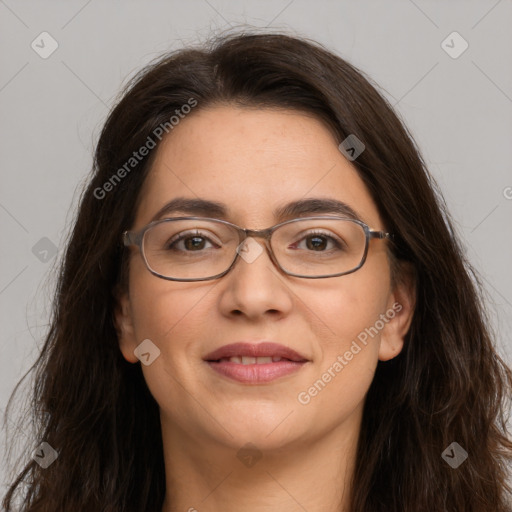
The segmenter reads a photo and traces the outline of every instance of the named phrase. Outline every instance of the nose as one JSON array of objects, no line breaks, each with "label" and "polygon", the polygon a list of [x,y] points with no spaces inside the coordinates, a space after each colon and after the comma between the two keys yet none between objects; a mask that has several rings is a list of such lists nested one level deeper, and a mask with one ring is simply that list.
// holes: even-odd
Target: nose
[{"label": "nose", "polygon": [[292,294],[285,274],[274,264],[264,243],[249,236],[238,249],[238,258],[230,272],[223,277],[224,283],[220,304],[223,314],[229,316],[245,316],[252,319],[270,315],[281,317],[290,312],[292,305]]}]

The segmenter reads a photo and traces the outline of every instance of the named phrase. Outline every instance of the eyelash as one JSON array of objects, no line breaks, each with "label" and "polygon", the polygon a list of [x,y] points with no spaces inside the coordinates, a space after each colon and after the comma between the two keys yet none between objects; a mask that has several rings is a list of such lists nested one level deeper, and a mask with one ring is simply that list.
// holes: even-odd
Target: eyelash
[{"label": "eyelash", "polygon": [[[199,237],[209,241],[211,244],[216,245],[210,238],[203,233],[197,231],[193,233],[188,232],[180,233],[173,239],[166,244],[166,248],[170,250],[175,248],[174,247],[179,241],[188,239],[189,238]],[[342,249],[342,241],[324,232],[320,231],[312,231],[307,233],[294,244],[297,244],[305,240],[309,237],[313,237],[315,236],[322,237],[329,240],[334,244],[336,249]],[[188,252],[194,252],[192,251],[185,251]]]}]

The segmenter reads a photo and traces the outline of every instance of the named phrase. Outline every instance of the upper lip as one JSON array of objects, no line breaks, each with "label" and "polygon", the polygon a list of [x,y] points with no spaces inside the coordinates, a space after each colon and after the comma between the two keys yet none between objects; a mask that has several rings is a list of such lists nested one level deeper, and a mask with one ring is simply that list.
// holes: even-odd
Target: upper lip
[{"label": "upper lip", "polygon": [[303,362],[308,361],[308,359],[292,349],[283,345],[271,342],[252,343],[244,342],[238,342],[225,345],[215,350],[204,357],[205,361],[217,361],[223,358],[228,358],[236,356],[255,357],[279,357],[297,362]]}]

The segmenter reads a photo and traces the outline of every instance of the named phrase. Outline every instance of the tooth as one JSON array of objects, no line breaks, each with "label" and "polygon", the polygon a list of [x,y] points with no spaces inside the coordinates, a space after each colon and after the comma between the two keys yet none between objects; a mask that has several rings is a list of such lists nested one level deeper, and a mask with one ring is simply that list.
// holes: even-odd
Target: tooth
[{"label": "tooth", "polygon": [[219,362],[226,362],[228,361],[234,363],[247,365],[250,364],[266,364],[283,360],[281,357],[273,356],[274,357],[268,356],[255,357],[247,356],[233,356],[229,358],[222,358]]},{"label": "tooth", "polygon": [[257,364],[273,363],[272,362],[272,357],[268,356],[269,357],[257,357],[256,359]]}]

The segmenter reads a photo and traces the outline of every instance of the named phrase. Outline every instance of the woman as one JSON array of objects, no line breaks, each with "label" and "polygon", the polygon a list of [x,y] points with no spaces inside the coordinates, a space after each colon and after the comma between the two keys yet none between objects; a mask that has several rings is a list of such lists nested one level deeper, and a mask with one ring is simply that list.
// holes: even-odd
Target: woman
[{"label": "woman", "polygon": [[389,511],[505,512],[511,506],[507,467],[512,459],[512,444],[506,428],[506,408],[512,387],[512,373],[496,352],[473,271],[464,257],[441,198],[410,136],[382,97],[358,70],[316,43],[284,35],[259,34],[224,37],[211,47],[186,49],[163,57],[135,77],[105,123],[96,151],[94,173],[83,197],[62,267],[51,327],[38,364],[35,399],[41,442],[3,500],[9,511],[17,491],[26,486],[22,511],[170,511],[289,510],[364,512]]}]

